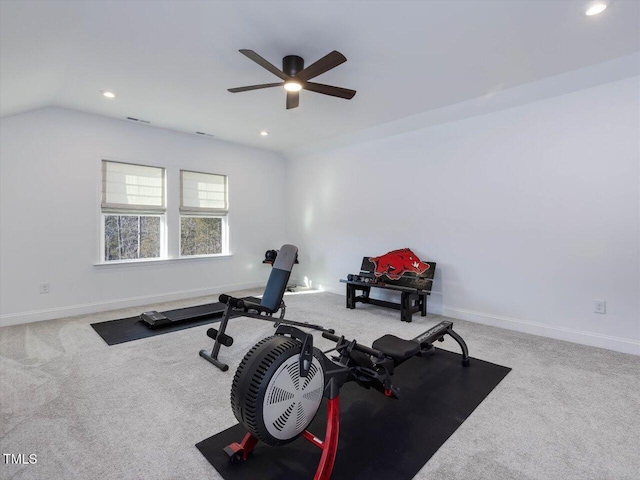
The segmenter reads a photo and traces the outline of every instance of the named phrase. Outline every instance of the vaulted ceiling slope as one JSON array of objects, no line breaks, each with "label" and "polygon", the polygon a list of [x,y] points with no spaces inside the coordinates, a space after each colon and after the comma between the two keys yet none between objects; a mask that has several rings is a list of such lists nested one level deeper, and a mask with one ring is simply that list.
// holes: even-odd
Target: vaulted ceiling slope
[{"label": "vaulted ceiling slope", "polygon": [[[100,1],[46,1],[2,1],[0,9],[0,114],[4,116],[52,105],[118,118],[133,117],[148,120],[152,125],[188,132],[205,132],[221,139],[284,152],[314,144],[571,71],[637,53],[640,48],[640,1],[614,0],[603,14],[589,18],[583,14],[587,1],[577,0],[335,1]],[[358,93],[350,102],[302,91],[300,108],[286,111],[283,92],[276,88],[235,95],[226,90],[231,87],[279,81],[237,51],[250,48],[280,68],[283,55],[301,55],[308,65],[334,49],[343,53],[349,61],[314,80],[322,83],[357,89]],[[117,92],[117,98],[109,101],[98,93],[105,88]],[[260,130],[269,130],[269,137],[259,137]]]}]

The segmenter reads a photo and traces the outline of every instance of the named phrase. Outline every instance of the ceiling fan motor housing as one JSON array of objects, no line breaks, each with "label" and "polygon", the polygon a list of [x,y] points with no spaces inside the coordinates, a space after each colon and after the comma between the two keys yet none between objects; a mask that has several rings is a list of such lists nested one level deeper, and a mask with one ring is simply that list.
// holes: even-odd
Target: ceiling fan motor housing
[{"label": "ceiling fan motor housing", "polygon": [[304,60],[302,57],[294,55],[288,55],[283,58],[283,66],[282,71],[286,74],[290,76],[294,76],[298,73],[304,69]]}]

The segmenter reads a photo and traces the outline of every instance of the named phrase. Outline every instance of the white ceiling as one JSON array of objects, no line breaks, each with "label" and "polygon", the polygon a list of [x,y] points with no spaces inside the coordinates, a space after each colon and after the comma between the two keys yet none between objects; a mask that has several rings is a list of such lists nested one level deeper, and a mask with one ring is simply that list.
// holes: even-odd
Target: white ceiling
[{"label": "white ceiling", "polygon": [[[640,51],[640,1],[614,0],[603,14],[591,18],[584,15],[585,0],[327,1],[3,1],[0,10],[0,114],[4,116],[46,106],[55,105],[117,118],[134,117],[148,120],[154,125],[186,132],[204,131],[220,139],[286,152],[460,102]],[[307,65],[335,49],[346,55],[348,62],[313,80],[359,91],[352,101],[302,91],[299,109],[285,110],[285,92],[279,88],[232,94],[226,88],[279,81],[273,75],[237,52],[242,48],[252,49],[280,68],[283,55],[296,54],[304,57]],[[119,93],[116,100],[108,100],[98,93],[105,88]],[[264,128],[272,133],[266,138],[257,135]]]}]

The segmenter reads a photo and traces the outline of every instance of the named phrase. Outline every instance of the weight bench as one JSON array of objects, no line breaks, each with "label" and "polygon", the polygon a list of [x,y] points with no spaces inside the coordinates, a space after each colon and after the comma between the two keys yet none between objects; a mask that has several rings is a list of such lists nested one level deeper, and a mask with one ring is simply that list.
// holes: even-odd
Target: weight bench
[{"label": "weight bench", "polygon": [[[284,319],[286,307],[283,301],[283,297],[292,269],[297,257],[298,248],[293,245],[283,245],[276,258],[263,295],[261,299],[254,297],[235,298],[227,294],[220,294],[219,301],[226,305],[219,329],[211,328],[207,329],[207,335],[215,341],[210,353],[205,350],[200,350],[199,355],[223,371],[227,371],[229,367],[218,359],[221,346],[230,347],[233,343],[233,338],[225,333],[230,318],[238,316],[270,321],[274,323],[276,327],[281,324],[298,326],[333,334],[333,330],[303,322],[297,322]],[[274,320],[273,315],[280,309],[280,317]]]},{"label": "weight bench", "polygon": [[[430,295],[436,266],[436,262],[416,262],[426,267],[425,271],[419,272],[404,270],[399,274],[392,274],[393,270],[382,274],[377,271],[377,265],[372,261],[384,257],[364,257],[359,274],[349,274],[346,279],[341,279],[340,283],[346,283],[346,308],[355,309],[358,302],[370,304],[400,310],[401,321],[411,322],[413,313],[420,312],[421,316],[427,316],[427,297]],[[401,296],[399,303],[372,298],[370,294],[372,287],[400,292]],[[408,249],[392,251],[388,254],[405,254],[405,250],[412,255]]]}]

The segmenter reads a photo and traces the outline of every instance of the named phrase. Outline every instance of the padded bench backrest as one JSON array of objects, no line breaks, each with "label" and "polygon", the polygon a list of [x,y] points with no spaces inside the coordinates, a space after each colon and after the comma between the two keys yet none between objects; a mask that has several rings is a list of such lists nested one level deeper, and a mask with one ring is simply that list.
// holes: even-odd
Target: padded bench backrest
[{"label": "padded bench backrest", "polygon": [[[436,266],[436,262],[422,262],[430,266],[421,274],[407,271],[403,273],[399,279],[392,279],[384,274],[377,277],[390,285],[396,285],[410,288],[414,288],[425,291],[431,291]],[[375,275],[376,265],[369,259],[373,257],[364,257],[362,262],[361,271],[362,274]]]},{"label": "padded bench backrest", "polygon": [[293,266],[295,262],[298,250],[296,246],[286,244],[281,247],[278,253],[270,274],[267,285],[261,300],[261,306],[273,313],[279,309],[281,304],[282,300]]}]

